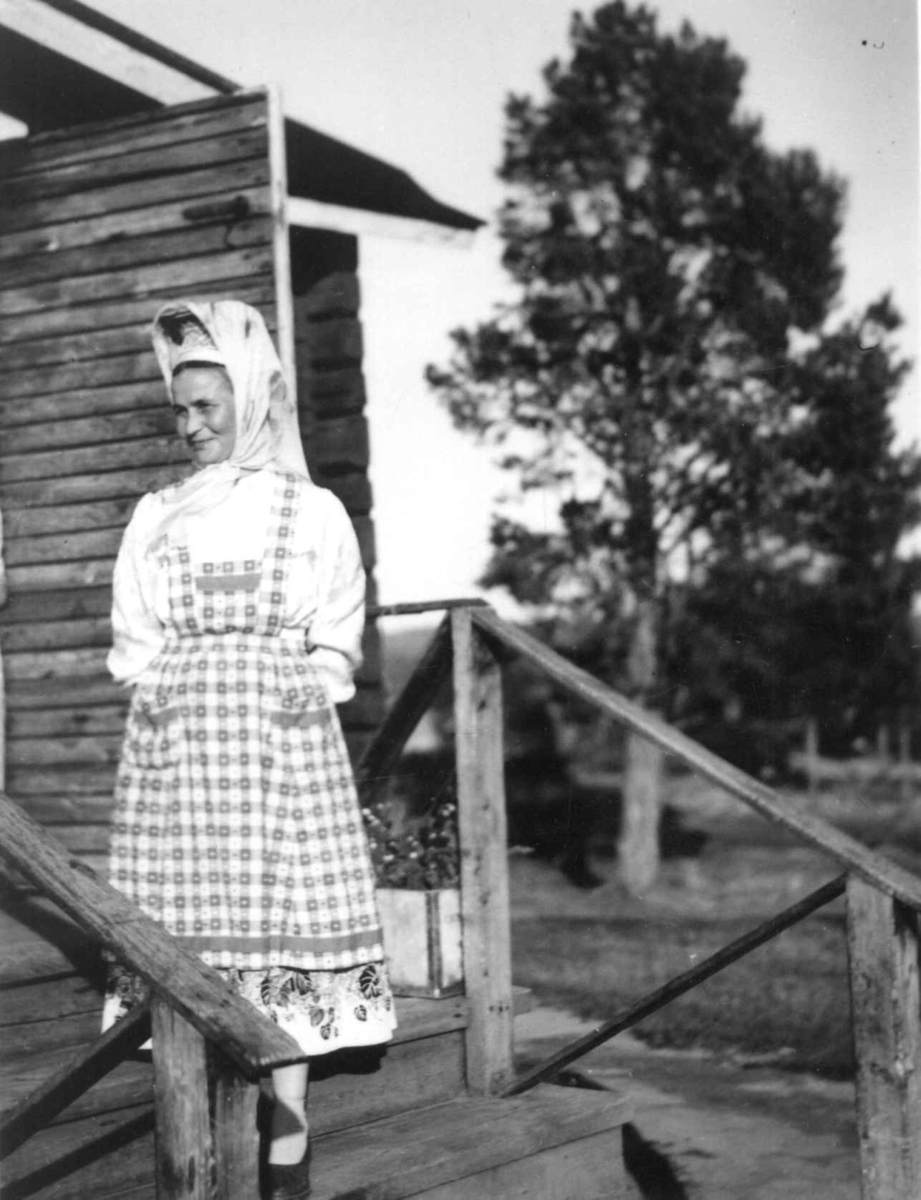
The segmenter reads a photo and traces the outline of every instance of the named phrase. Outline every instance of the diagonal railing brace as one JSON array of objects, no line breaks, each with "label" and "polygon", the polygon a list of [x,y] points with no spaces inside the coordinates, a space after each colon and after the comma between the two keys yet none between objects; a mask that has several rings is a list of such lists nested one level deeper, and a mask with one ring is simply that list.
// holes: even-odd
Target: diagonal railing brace
[{"label": "diagonal railing brace", "polygon": [[439,626],[421,659],[382,722],[359,762],[355,773],[357,790],[363,807],[370,805],[397,765],[408,740],[450,673],[452,662],[452,651],[450,618],[446,617]]},{"label": "diagonal railing brace", "polygon": [[645,1018],[800,921],[808,915],[844,894],[847,876],[841,875],[775,916],[720,949],[701,963],[678,976],[601,1025],[597,1029],[565,1047],[516,1080],[502,1095],[511,1096],[528,1090],[593,1049]]},{"label": "diagonal railing brace", "polygon": [[108,1030],[90,1046],[46,1080],[0,1120],[0,1157],[6,1157],[46,1125],[95,1083],[121,1064],[127,1055],[138,1049],[150,1035],[150,1012],[147,1003],[135,1008]]}]

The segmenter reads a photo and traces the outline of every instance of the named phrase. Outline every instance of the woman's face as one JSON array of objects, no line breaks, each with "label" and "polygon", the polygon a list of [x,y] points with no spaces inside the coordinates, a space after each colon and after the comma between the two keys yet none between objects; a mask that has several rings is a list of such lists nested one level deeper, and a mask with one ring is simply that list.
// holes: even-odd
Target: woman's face
[{"label": "woman's face", "polygon": [[179,435],[191,449],[194,465],[198,468],[228,460],[233,450],[236,433],[236,417],[233,391],[229,376],[221,367],[190,366],[181,370],[174,378],[172,384],[172,405]]}]

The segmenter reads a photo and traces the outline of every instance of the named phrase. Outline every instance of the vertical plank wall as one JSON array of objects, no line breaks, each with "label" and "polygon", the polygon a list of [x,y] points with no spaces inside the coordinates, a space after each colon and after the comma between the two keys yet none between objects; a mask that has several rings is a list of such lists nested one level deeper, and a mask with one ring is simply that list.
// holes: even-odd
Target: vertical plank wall
[{"label": "vertical plank wall", "polygon": [[188,462],[177,440],[147,331],[154,311],[164,299],[181,294],[206,299],[235,296],[258,305],[274,333],[276,316],[266,94],[244,94],[39,136],[0,147],[0,503],[3,508],[9,599],[0,616],[7,690],[7,790],[74,850],[98,861],[106,849],[113,780],[124,718],[125,695],[106,675],[112,566],[123,528],[140,495],[185,473]]}]

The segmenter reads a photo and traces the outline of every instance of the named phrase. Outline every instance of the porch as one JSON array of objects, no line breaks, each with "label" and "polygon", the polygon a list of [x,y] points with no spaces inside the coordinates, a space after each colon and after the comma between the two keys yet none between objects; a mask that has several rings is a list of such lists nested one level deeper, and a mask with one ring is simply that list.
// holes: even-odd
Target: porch
[{"label": "porch", "polygon": [[[846,893],[863,1197],[867,1200],[909,1200],[921,1179],[921,1007],[918,990],[919,880],[670,729],[482,606],[461,605],[449,613],[362,757],[356,775],[366,805],[394,768],[407,739],[446,677],[453,678],[464,983],[463,998],[400,1000],[400,1036],[384,1055],[337,1062],[313,1087],[311,1102],[316,1134],[316,1195],[323,1198],[476,1197],[523,1195],[563,1200],[629,1195],[621,1151],[622,1128],[631,1115],[629,1099],[613,1092],[559,1088],[549,1081],[584,1055],[834,899]],[[525,656],[563,687],[609,713],[766,817],[838,860],[843,873],[522,1074],[514,1074],[512,1029],[516,1000],[510,972],[508,882],[503,785],[501,663],[511,652]],[[19,878],[6,905],[15,975],[15,1020],[8,1023],[10,1098],[0,1132],[8,1155],[7,1197],[114,1196],[242,1200],[257,1194],[259,1078],[298,1053],[283,1033],[227,994],[201,963],[177,950],[163,932],[35,826],[15,805],[2,802],[3,854]],[[155,1032],[152,1069],[130,1060],[149,1033],[148,1014],[140,1012],[60,1066],[99,1027],[90,942],[105,946],[151,979],[156,990],[149,1017]],[[70,920],[60,918],[38,892],[56,901]]]}]

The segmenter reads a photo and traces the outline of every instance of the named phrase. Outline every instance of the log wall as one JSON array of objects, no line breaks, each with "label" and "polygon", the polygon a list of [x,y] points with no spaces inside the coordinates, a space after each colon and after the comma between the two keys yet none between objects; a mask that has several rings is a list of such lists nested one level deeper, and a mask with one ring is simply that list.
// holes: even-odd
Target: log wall
[{"label": "log wall", "polygon": [[[267,96],[242,94],[0,145],[0,505],[3,509],[9,600],[0,611],[0,633],[7,686],[7,791],[75,851],[102,865],[107,846],[112,792],[127,696],[106,674],[112,571],[123,529],[141,495],[185,474],[188,459],[176,437],[148,332],[155,309],[168,297],[239,298],[258,306],[276,337],[276,262]],[[296,231],[290,250],[298,262],[298,371],[303,388],[306,447],[316,478],[340,495],[354,520],[367,567],[373,571],[374,551],[358,313],[355,239]],[[376,633],[368,633],[361,691],[346,718],[361,731],[373,720],[380,672]]]},{"label": "log wall", "polygon": [[[376,561],[371,486],[368,474],[370,457],[365,385],[362,369],[363,345],[360,312],[357,239],[352,236],[311,229],[291,230],[291,259],[299,419],[311,478],[338,494],[353,519],[368,577],[368,603],[377,603],[374,569]],[[357,677],[357,697],[340,710],[353,759],[361,752],[383,716],[383,700],[380,638],[375,622],[369,621],[365,629],[363,666]]]},{"label": "log wall", "polygon": [[[127,704],[126,694],[107,676],[112,572],[122,533],[140,496],[187,473],[187,459],[177,439],[147,331],[156,308],[168,297],[241,298],[259,307],[275,340],[291,342],[290,303],[296,300],[296,362],[305,450],[315,479],[341,497],[354,523],[373,590],[374,557],[355,239],[296,230],[288,246],[279,245],[277,124],[267,95],[240,95],[0,145],[0,494],[10,598],[0,610],[0,637],[7,688],[7,792],[75,853],[104,871],[115,773]],[[102,982],[99,953],[53,906],[22,893],[0,869],[0,1105],[24,1094],[98,1032]],[[67,1198],[143,1185],[140,1195],[150,1194],[150,1072],[129,1061],[59,1117],[50,1129],[3,1164],[10,1195]],[[358,695],[342,714],[353,749],[358,749],[379,712],[381,671],[377,632],[368,630]],[[391,1111],[394,1095],[411,1094],[403,1079],[383,1077],[343,1101],[350,1115],[357,1096],[378,1115]],[[445,1100],[462,1088],[462,1034],[451,1029],[457,1064],[453,1074],[429,1055],[427,1076]],[[288,257],[297,268],[293,298],[285,283]]]}]

